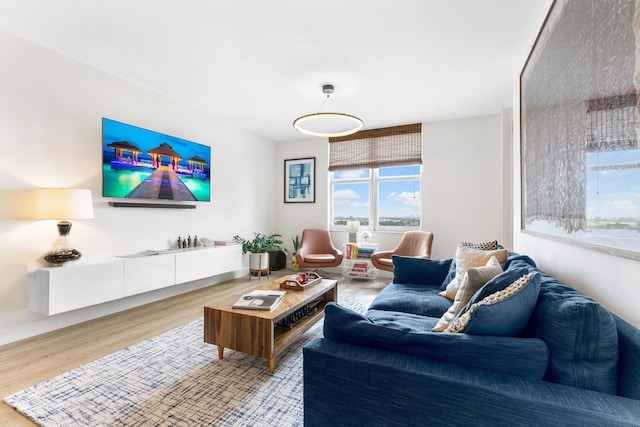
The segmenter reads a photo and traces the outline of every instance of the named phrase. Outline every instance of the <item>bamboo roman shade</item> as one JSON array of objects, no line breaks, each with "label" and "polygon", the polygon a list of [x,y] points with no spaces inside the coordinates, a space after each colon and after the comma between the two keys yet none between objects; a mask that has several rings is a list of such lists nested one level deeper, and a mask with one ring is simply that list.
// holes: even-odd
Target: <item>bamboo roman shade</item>
[{"label": "bamboo roman shade", "polygon": [[361,131],[354,134],[342,137],[335,137],[329,138],[329,170],[375,168],[414,164],[422,164],[422,150],[421,123]]}]

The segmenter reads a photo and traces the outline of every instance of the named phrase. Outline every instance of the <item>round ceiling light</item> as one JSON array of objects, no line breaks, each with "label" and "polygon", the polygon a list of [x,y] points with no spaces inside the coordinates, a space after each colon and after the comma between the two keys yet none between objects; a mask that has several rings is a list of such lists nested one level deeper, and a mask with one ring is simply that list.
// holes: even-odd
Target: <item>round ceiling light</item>
[{"label": "round ceiling light", "polygon": [[[313,136],[328,137],[336,137],[349,135],[357,132],[363,127],[364,123],[361,119],[355,116],[348,114],[332,112],[319,112],[298,117],[293,123],[293,127],[300,132]],[[334,90],[334,85],[323,85],[322,91],[329,97]]]}]

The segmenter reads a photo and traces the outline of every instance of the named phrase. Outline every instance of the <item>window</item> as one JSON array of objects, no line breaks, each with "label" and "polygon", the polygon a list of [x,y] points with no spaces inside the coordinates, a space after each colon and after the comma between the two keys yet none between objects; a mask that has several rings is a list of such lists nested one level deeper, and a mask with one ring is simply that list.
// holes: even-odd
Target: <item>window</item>
[{"label": "window", "polygon": [[348,136],[329,139],[330,198],[331,216],[331,227],[335,229],[343,229],[348,221],[359,221],[361,226],[370,230],[397,230],[421,227],[421,207],[420,196],[422,152],[421,123],[362,131]]},{"label": "window", "polygon": [[419,228],[421,223],[421,165],[405,165],[379,168],[338,170],[331,173],[331,205],[332,209],[331,222],[332,228],[341,229],[346,226],[346,222],[353,220],[359,221],[362,227],[373,230],[396,230],[412,228]]}]

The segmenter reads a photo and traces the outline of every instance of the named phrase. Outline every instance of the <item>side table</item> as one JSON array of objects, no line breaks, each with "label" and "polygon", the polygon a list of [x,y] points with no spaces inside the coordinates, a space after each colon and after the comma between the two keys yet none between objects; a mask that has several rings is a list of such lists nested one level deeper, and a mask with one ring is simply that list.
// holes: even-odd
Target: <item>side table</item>
[{"label": "side table", "polygon": [[378,271],[372,264],[370,259],[372,254],[378,250],[379,244],[377,243],[345,243],[343,247],[344,260],[342,266],[342,273],[343,277],[348,277],[360,279],[374,279],[377,277]]}]

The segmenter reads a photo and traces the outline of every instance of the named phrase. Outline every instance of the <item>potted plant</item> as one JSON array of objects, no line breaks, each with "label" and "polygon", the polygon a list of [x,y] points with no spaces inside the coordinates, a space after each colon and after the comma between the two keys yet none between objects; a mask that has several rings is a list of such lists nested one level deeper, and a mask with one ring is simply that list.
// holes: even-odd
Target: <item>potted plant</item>
[{"label": "potted plant", "polygon": [[274,257],[273,258],[277,260],[278,257],[276,253],[283,253],[286,262],[286,250],[281,246],[284,241],[280,240],[281,235],[276,233],[268,235],[261,233],[254,233],[254,237],[251,241],[238,236],[234,236],[235,241],[242,245],[243,253],[250,253],[250,270],[262,270],[267,271],[267,269],[271,268],[269,254],[274,252]]},{"label": "potted plant", "polygon": [[297,234],[292,237],[292,241],[294,249],[292,256],[291,262],[292,268],[294,271],[298,271],[300,267],[297,262],[296,257],[296,252],[297,252],[300,245],[300,238]]}]

